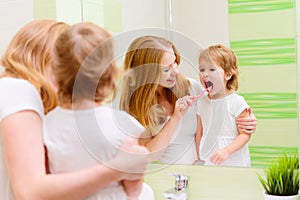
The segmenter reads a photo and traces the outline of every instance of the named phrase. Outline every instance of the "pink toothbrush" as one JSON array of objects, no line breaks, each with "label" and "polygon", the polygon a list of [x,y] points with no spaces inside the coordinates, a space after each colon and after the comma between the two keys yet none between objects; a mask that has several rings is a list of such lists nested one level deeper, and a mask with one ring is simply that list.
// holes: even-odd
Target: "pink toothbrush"
[{"label": "pink toothbrush", "polygon": [[202,90],[198,95],[194,97],[194,100],[196,100],[204,95],[205,92],[209,90],[208,89],[207,87],[206,89]]},{"label": "pink toothbrush", "polygon": [[207,92],[212,89],[213,85],[213,83],[209,81],[207,82],[205,82],[206,88],[199,93],[201,94],[199,94],[193,98],[195,99],[193,100],[196,100],[204,95],[205,92],[207,91]]}]

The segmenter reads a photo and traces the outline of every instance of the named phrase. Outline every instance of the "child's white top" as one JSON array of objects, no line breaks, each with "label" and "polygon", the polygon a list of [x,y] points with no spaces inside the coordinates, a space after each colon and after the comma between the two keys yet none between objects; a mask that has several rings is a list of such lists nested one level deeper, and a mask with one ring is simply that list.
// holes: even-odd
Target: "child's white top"
[{"label": "child's white top", "polygon": [[[44,139],[47,147],[50,169],[51,173],[61,173],[74,171],[97,165],[97,164],[111,160],[126,137],[133,137],[138,138],[140,134],[144,131],[144,127],[135,119],[125,112],[112,109],[108,107],[102,106],[92,109],[75,111],[64,109],[58,107],[46,115],[45,125],[48,134],[46,134]],[[90,200],[101,200],[105,199],[114,200],[119,200],[126,199],[126,195],[122,187],[119,182],[114,182],[96,194],[88,198]]]},{"label": "child's white top", "polygon": [[[17,112],[27,110],[31,110],[37,112],[43,119],[44,113],[43,104],[41,100],[40,96],[36,88],[31,84],[29,82],[22,79],[10,78],[0,78],[0,92],[1,96],[0,105],[0,127],[1,125],[1,121],[6,117]],[[3,147],[1,136],[0,139],[0,200],[13,200],[15,199],[10,183],[6,166],[3,153]],[[27,134],[25,129],[23,134]]]},{"label": "child's white top", "polygon": [[[239,135],[236,124],[236,120],[237,116],[249,106],[242,96],[235,93],[233,93],[221,99],[209,99],[207,95],[206,95],[199,99],[197,103],[198,109],[198,114],[201,116],[203,128],[203,135],[201,140],[200,149],[200,158],[206,161],[207,165],[213,165],[209,161],[209,159],[214,152],[219,149],[223,148],[232,142]],[[243,148],[234,153],[223,163],[220,165],[227,166],[237,166],[250,167],[250,156],[249,151],[247,143]]]}]

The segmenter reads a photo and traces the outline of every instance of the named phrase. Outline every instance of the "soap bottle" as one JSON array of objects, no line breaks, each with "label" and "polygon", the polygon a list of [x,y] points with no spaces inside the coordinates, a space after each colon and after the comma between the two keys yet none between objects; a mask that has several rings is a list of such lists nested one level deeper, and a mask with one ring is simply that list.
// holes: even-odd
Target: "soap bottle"
[{"label": "soap bottle", "polygon": [[173,200],[190,200],[189,188],[188,181],[188,176],[186,176],[179,174],[171,174],[171,175],[175,176],[175,187],[173,187],[164,192],[163,194],[166,199]]}]

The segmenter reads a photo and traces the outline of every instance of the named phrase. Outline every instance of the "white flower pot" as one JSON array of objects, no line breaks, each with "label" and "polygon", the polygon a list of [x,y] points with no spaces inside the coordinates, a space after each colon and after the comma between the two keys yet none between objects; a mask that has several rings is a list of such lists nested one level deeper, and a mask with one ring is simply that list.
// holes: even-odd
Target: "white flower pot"
[{"label": "white flower pot", "polygon": [[300,196],[299,194],[290,196],[279,196],[266,194],[264,191],[264,200],[300,200]]}]

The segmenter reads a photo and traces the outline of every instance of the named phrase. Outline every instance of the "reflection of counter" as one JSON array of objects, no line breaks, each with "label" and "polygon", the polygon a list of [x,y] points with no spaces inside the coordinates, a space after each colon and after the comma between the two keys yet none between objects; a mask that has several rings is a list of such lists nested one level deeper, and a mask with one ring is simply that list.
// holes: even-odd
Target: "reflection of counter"
[{"label": "reflection of counter", "polygon": [[174,185],[174,177],[169,175],[171,173],[178,173],[186,175],[190,177],[189,183],[191,200],[263,200],[263,189],[257,177],[257,173],[263,176],[264,172],[263,169],[255,168],[240,168],[218,167],[208,166],[210,167],[197,166],[175,165],[164,167],[164,165],[154,164],[149,165],[149,173],[144,177],[145,182],[151,186],[155,194],[155,200],[164,200],[162,193]]}]

